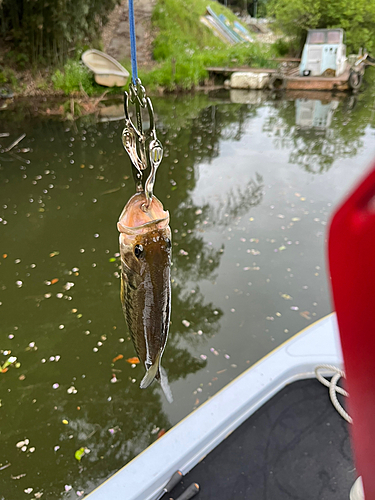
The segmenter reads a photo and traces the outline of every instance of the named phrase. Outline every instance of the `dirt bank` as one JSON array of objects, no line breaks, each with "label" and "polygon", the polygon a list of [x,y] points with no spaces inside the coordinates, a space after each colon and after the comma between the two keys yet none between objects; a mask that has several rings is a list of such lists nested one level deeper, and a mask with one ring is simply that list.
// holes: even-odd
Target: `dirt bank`
[{"label": "dirt bank", "polygon": [[[104,51],[119,61],[130,61],[130,36],[129,29],[128,0],[123,0],[114,10],[110,16],[109,21],[103,29],[102,38],[104,47]],[[137,62],[140,67],[148,69],[153,66],[152,51],[152,39],[151,16],[155,4],[155,0],[134,0],[134,9],[136,36],[137,52]],[[126,68],[130,71],[130,66]]]}]

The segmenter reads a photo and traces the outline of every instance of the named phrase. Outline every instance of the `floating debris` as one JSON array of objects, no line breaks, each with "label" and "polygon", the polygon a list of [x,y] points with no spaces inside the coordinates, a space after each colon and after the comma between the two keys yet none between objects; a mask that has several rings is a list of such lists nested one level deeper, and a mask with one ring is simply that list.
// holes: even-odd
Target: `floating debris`
[{"label": "floating debris", "polygon": [[86,454],[86,448],[82,447],[80,449],[76,450],[75,455],[76,460],[81,461],[82,457]]},{"label": "floating debris", "polygon": [[140,362],[139,358],[137,357],[132,357],[127,359],[126,358],[126,362],[128,362],[130,364],[139,364]]},{"label": "floating debris", "polygon": [[287,294],[284,294],[280,292],[280,296],[286,300],[293,300],[291,296]]},{"label": "floating debris", "polygon": [[17,443],[16,442],[16,447],[20,449],[29,444],[29,439],[24,439],[26,440],[21,441]]},{"label": "floating debris", "polygon": [[9,366],[10,366],[16,362],[17,361],[17,357],[15,356],[11,356],[2,364],[4,365],[0,365],[0,373],[4,373],[8,371]]}]

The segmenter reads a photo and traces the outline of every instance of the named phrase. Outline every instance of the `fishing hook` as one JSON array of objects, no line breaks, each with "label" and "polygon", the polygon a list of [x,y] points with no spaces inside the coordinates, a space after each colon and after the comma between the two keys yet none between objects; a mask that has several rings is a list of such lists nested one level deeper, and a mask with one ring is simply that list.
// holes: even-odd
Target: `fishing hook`
[{"label": "fishing hook", "polygon": [[[122,134],[122,143],[137,171],[136,180],[136,188],[138,192],[144,190],[146,198],[145,210],[149,209],[152,201],[156,172],[162,160],[163,154],[163,147],[161,143],[157,138],[156,134],[154,113],[152,103],[150,98],[146,96],[145,88],[138,77],[135,84],[130,83],[129,88],[129,94],[125,90],[124,97],[125,125]],[[141,109],[147,109],[150,121],[150,128],[147,137],[143,130]],[[136,127],[130,117],[129,108],[130,103],[135,106],[135,112],[137,125]],[[142,183],[143,170],[150,164],[150,173],[146,181],[143,190]],[[146,143],[148,151],[146,156]]]}]

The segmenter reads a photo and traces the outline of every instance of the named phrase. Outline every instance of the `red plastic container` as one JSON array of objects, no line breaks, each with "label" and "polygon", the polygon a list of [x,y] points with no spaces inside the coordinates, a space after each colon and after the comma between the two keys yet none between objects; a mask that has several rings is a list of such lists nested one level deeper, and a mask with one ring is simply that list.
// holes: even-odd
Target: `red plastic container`
[{"label": "red plastic container", "polygon": [[329,263],[334,303],[337,315],[345,366],[349,396],[348,402],[349,412],[353,418],[352,435],[358,475],[362,475],[366,500],[375,500],[375,163],[367,176],[337,210],[331,222],[328,247],[329,251]]}]

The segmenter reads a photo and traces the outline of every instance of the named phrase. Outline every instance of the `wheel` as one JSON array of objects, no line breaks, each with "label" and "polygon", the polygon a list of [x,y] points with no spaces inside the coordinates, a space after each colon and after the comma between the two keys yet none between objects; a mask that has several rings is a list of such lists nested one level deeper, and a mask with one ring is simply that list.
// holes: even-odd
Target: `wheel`
[{"label": "wheel", "polygon": [[362,74],[353,70],[351,70],[348,82],[351,89],[356,90],[360,88],[361,84],[362,84],[363,76]]},{"label": "wheel", "polygon": [[270,90],[277,91],[284,90],[286,87],[286,80],[284,76],[279,74],[274,74],[271,78],[268,85]]}]

